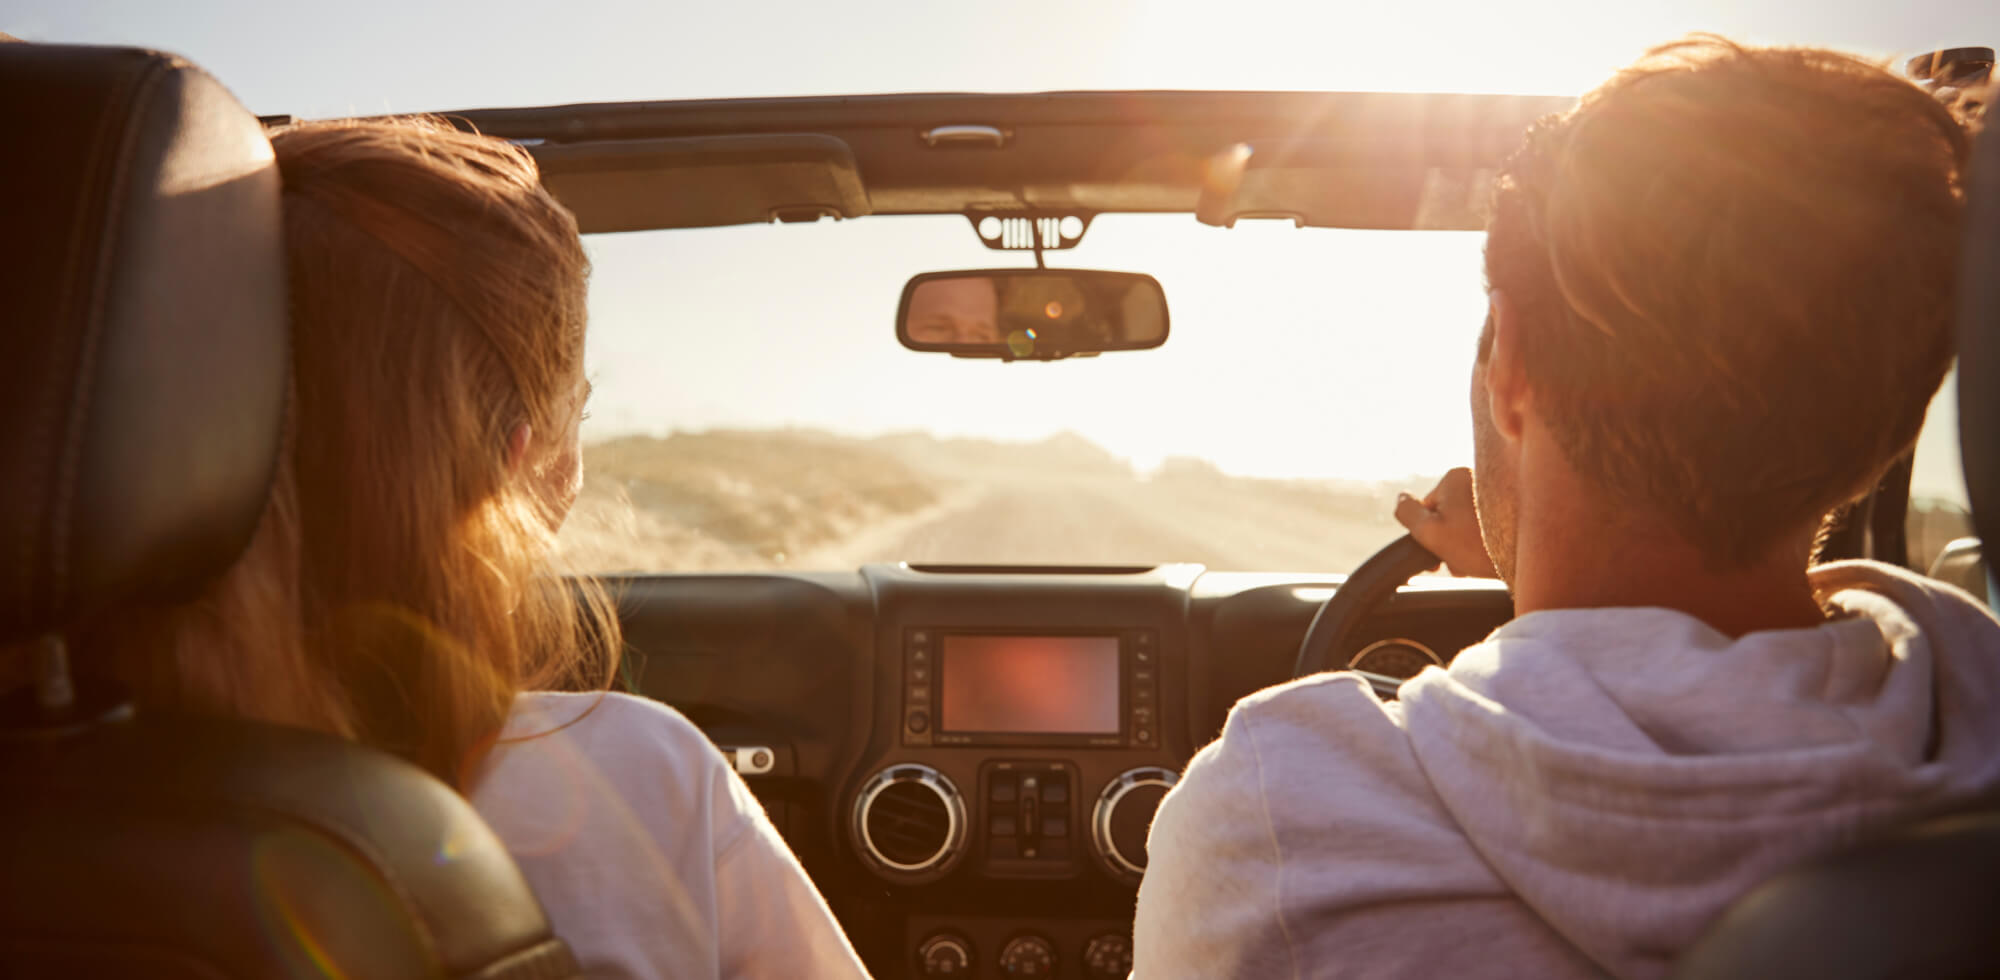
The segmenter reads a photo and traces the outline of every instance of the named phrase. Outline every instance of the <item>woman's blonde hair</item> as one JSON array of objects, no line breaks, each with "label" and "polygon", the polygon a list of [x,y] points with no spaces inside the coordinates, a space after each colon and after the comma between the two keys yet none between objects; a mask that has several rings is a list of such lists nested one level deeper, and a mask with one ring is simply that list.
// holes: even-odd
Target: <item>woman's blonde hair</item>
[{"label": "woman's blonde hair", "polygon": [[[466,790],[521,690],[606,686],[622,644],[610,600],[597,581],[561,575],[553,539],[562,517],[529,473],[553,464],[580,408],[587,263],[573,218],[541,186],[533,160],[516,146],[422,119],[300,123],[272,136],[283,181],[294,344],[292,417],[287,452],[261,527],[243,560],[196,602],[103,631],[143,703],[313,727],[396,752]],[[510,436],[524,423],[532,434],[528,459],[509,460]]]}]

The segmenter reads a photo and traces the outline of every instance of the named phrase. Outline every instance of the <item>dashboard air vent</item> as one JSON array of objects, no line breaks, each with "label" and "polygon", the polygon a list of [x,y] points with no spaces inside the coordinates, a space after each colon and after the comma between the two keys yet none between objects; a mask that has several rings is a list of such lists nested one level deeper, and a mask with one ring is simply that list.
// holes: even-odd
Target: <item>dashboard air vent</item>
[{"label": "dashboard air vent", "polygon": [[868,817],[868,836],[882,855],[895,863],[909,865],[921,864],[936,855],[946,843],[951,827],[950,815],[944,800],[929,788],[913,781],[888,786],[875,800]]},{"label": "dashboard air vent", "polygon": [[856,800],[854,815],[854,841],[864,857],[886,876],[903,881],[929,880],[944,875],[963,853],[967,830],[966,811],[962,798],[949,779],[930,766],[902,765],[883,770],[870,779]]}]

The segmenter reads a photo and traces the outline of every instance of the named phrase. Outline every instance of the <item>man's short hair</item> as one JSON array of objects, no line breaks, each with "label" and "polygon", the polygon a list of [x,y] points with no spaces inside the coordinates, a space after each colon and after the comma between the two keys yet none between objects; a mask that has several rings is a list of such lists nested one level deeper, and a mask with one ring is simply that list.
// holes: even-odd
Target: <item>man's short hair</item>
[{"label": "man's short hair", "polygon": [[1509,297],[1525,373],[1541,417],[1575,469],[1611,493],[1665,516],[1719,569],[1745,566],[1790,533],[1873,487],[1887,466],[1911,446],[1952,357],[1952,300],[1969,138],[1952,113],[1915,85],[1868,61],[1824,50],[1744,47],[1710,36],[1657,47],[1563,115],[1538,123],[1497,181],[1486,255],[1488,285]]}]

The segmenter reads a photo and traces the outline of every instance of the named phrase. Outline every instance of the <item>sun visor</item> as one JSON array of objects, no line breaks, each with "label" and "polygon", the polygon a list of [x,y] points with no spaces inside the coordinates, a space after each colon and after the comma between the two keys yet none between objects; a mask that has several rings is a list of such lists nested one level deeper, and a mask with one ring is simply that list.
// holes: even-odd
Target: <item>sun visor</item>
[{"label": "sun visor", "polygon": [[1303,227],[1405,230],[1484,230],[1495,169],[1489,166],[1370,165],[1345,147],[1317,144],[1284,146],[1273,152],[1239,143],[1208,160],[1196,213],[1202,222],[1226,228],[1243,219],[1288,219]]},{"label": "sun visor", "polygon": [[815,220],[821,217],[854,218],[871,212],[851,147],[837,137],[810,133],[778,133],[528,145],[542,171],[544,185],[575,214],[581,233],[592,233]]},{"label": "sun visor", "polygon": [[1557,97],[1430,95],[1413,102],[1362,103],[1349,122],[1317,133],[1245,139],[1212,155],[1204,162],[1197,218],[1206,223],[1226,227],[1243,218],[1286,218],[1302,226],[1367,229],[1438,230],[1484,230],[1492,185],[1499,164],[1521,144],[1523,130],[1539,118],[1568,109],[1574,100]]},{"label": "sun visor", "polygon": [[1494,169],[1421,168],[1282,168],[1253,169],[1246,173],[1236,192],[1213,208],[1197,210],[1209,223],[1227,226],[1242,218],[1285,218],[1305,227],[1402,230],[1481,230],[1485,229]]}]

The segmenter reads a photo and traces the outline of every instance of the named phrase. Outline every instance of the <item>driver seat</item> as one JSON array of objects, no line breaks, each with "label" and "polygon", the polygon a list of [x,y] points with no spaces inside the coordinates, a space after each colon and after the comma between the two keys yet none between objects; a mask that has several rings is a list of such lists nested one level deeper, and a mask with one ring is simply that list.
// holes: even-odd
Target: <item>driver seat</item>
[{"label": "driver seat", "polygon": [[0,126],[13,150],[0,165],[9,193],[0,274],[7,319],[0,332],[0,688],[23,681],[0,704],[0,977],[142,976],[151,978],[424,977],[542,980],[577,976],[577,965],[501,844],[460,795],[415,766],[351,742],[293,728],[141,711],[115,683],[72,668],[65,636],[72,627],[187,598],[235,562],[259,522],[283,439],[290,360],[278,173],[259,123],[207,74],[175,57],[142,50],[0,43]]},{"label": "driver seat", "polygon": [[[2000,977],[2000,798],[1915,821],[1846,851],[1807,863],[1755,889],[1732,906],[1679,961],[1673,977],[1691,980],[1808,976],[1836,980]],[[2000,117],[1993,117],[1982,136],[1971,165],[1966,243],[1961,265],[1958,343],[1960,442],[1976,525],[1983,540],[2000,541]]]}]

